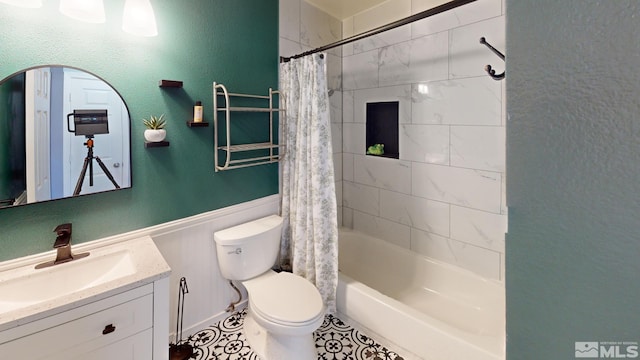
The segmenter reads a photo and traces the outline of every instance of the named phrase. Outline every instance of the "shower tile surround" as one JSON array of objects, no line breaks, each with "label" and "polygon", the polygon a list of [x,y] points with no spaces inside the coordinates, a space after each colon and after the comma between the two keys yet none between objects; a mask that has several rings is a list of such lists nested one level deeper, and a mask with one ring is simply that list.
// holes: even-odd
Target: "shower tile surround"
[{"label": "shower tile surround", "polygon": [[[505,49],[504,14],[501,0],[480,0],[463,7],[350,44],[343,46],[343,225],[384,239],[417,252],[467,269],[489,278],[503,280],[504,235],[506,231],[507,213],[504,199],[505,173],[505,127],[503,117],[504,84],[490,79],[483,70],[486,63],[502,70],[503,62],[479,43],[479,38],[484,36],[499,49]],[[400,101],[400,158],[396,160],[365,156],[365,110],[367,102]],[[392,21],[376,8],[343,20],[343,36],[347,37]],[[398,17],[405,17],[427,9],[419,1],[391,0],[387,4],[397,2],[399,8],[407,8],[406,3],[411,3],[411,12]]]},{"label": "shower tile surround", "polygon": [[[505,162],[504,82],[493,81],[483,70],[486,64],[493,64],[500,72],[505,64],[478,41],[483,35],[498,49],[505,49],[505,4],[499,0],[479,0],[462,7],[347,45],[330,53],[328,64],[333,144],[339,219],[343,225],[381,238],[417,252],[461,267],[493,279],[504,280],[504,235],[507,225]],[[280,55],[288,56],[339,40],[430,8],[433,2],[426,0],[391,0],[342,21],[342,35],[336,29],[337,20],[302,0],[280,0]],[[366,120],[366,102],[399,101],[399,160],[365,156]]]}]

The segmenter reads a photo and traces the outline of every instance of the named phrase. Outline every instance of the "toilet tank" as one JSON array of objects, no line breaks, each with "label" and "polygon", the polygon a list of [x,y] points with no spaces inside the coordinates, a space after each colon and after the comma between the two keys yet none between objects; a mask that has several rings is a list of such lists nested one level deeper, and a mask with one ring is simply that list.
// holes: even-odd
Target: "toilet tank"
[{"label": "toilet tank", "polygon": [[267,271],[275,264],[280,248],[281,231],[283,220],[279,215],[273,215],[215,232],[214,237],[219,267],[224,278],[231,280],[246,280],[257,276]]}]

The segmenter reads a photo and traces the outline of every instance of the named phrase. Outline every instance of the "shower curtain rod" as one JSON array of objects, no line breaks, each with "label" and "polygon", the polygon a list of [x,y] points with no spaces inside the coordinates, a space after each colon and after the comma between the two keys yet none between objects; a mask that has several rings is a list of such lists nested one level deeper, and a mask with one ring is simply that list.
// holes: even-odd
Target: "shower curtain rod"
[{"label": "shower curtain rod", "polygon": [[356,35],[347,38],[321,47],[288,57],[280,57],[280,61],[281,63],[313,54],[324,51],[353,42],[359,40],[411,23],[467,4],[477,0],[454,0],[438,6],[390,23]]}]

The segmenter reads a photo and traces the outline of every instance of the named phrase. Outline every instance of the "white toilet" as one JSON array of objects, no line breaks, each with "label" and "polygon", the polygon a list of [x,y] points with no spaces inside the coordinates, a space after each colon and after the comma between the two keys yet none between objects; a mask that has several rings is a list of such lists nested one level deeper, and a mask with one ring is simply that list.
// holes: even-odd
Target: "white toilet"
[{"label": "white toilet", "polygon": [[219,265],[222,274],[226,279],[241,281],[248,293],[248,310],[243,329],[252,350],[263,360],[313,360],[318,358],[313,336],[313,332],[320,327],[324,319],[324,306],[319,292],[313,284],[304,278],[285,272],[276,273],[271,269],[275,262],[280,248],[281,229],[283,220],[280,216],[273,215],[213,233]]}]

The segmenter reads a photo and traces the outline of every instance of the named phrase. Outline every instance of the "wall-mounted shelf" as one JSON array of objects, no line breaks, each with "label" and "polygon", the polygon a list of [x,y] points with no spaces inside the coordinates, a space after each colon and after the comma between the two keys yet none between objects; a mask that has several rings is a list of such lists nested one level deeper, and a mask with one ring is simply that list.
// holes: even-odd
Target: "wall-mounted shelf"
[{"label": "wall-mounted shelf", "polygon": [[146,149],[147,148],[163,147],[167,147],[171,144],[168,141],[152,142],[145,141],[144,145]]},{"label": "wall-mounted shelf", "polygon": [[[227,170],[271,163],[278,162],[284,155],[284,144],[276,143],[274,135],[274,113],[285,112],[277,104],[277,98],[282,96],[278,90],[269,89],[268,95],[253,95],[228,92],[225,86],[214,82],[213,87],[214,121],[214,163],[215,171]],[[265,142],[241,144],[233,144],[231,133],[231,112],[243,112],[264,113],[268,114],[269,128],[269,141]],[[262,107],[249,106],[245,107],[239,106],[231,106],[231,98],[242,98],[268,102],[268,106]],[[219,116],[224,116],[226,145],[220,145],[218,140],[221,121]],[[219,156],[220,152],[224,154],[223,164],[221,166]],[[232,156],[244,152],[245,156]]]},{"label": "wall-mounted shelf", "polygon": [[172,80],[160,80],[158,86],[162,88],[181,88],[183,87],[183,83],[182,81]]},{"label": "wall-mounted shelf", "polygon": [[187,126],[192,127],[208,127],[209,125],[209,123],[207,122],[198,122],[188,121],[186,122]]}]

